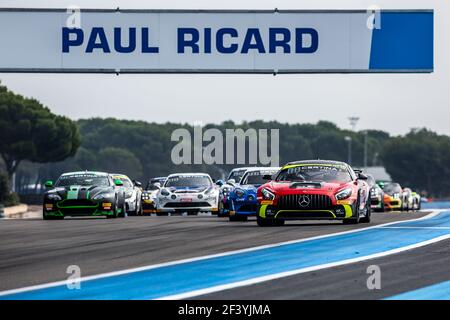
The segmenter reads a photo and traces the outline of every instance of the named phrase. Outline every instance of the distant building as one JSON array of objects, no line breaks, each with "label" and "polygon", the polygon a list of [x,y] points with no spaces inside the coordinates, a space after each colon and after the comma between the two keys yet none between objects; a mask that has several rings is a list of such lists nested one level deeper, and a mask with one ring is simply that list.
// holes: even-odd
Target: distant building
[{"label": "distant building", "polygon": [[364,172],[372,175],[376,181],[392,181],[391,177],[390,176],[387,172],[384,167],[380,166],[375,166],[371,167],[368,167],[362,168]]}]

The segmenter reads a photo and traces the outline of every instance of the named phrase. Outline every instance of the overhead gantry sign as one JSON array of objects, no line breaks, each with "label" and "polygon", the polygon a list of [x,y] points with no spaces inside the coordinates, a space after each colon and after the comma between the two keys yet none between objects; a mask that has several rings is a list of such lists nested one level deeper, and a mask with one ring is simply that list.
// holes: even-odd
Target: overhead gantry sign
[{"label": "overhead gantry sign", "polygon": [[0,72],[49,72],[180,73],[297,73],[320,72],[433,72],[433,10],[394,10],[375,12],[362,10],[326,11],[270,11],[134,10],[115,10],[19,9],[0,9]]}]

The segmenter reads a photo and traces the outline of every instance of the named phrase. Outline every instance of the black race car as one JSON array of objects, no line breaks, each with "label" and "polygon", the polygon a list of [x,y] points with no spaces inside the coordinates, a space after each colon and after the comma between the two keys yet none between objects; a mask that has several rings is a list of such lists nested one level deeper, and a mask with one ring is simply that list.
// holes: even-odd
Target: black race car
[{"label": "black race car", "polygon": [[43,208],[43,220],[58,219],[62,219],[66,216],[105,216],[109,218],[126,217],[125,206],[125,197],[122,180],[113,180],[109,174],[101,172],[92,172],[85,171],[77,172],[65,173],[59,177],[54,185],[52,181],[48,181],[44,184],[48,190],[44,193]]}]

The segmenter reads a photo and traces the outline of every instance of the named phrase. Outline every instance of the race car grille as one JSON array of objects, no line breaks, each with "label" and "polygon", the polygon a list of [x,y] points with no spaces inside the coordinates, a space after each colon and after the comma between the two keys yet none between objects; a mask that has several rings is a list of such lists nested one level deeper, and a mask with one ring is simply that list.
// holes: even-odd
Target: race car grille
[{"label": "race car grille", "polygon": [[168,202],[168,203],[164,205],[164,207],[169,208],[178,208],[197,207],[210,207],[210,204],[207,202]]},{"label": "race car grille", "polygon": [[88,216],[93,214],[98,210],[95,208],[64,208],[62,209],[61,209],[64,214],[64,215],[71,216]]},{"label": "race car grille", "polygon": [[325,195],[315,194],[302,194],[298,195],[289,195],[281,196],[278,202],[278,206],[280,210],[296,210],[296,209],[300,210],[323,209],[330,209],[332,206],[332,202],[329,196]]},{"label": "race car grille", "polygon": [[82,200],[75,199],[71,199],[69,200],[61,201],[58,205],[58,207],[62,208],[73,207],[96,207],[97,205],[97,203],[95,203],[89,200],[85,200],[81,199]]}]

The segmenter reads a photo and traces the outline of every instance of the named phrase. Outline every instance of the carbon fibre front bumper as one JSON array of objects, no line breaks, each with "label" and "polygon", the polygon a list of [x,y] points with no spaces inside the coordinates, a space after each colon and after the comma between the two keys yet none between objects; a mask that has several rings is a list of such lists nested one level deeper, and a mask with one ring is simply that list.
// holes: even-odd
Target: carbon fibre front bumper
[{"label": "carbon fibre front bumper", "polygon": [[335,205],[331,207],[320,209],[300,209],[284,210],[279,208],[275,205],[263,204],[258,206],[257,213],[259,217],[267,219],[299,220],[341,220],[351,218],[354,216],[354,206],[349,204]]}]

